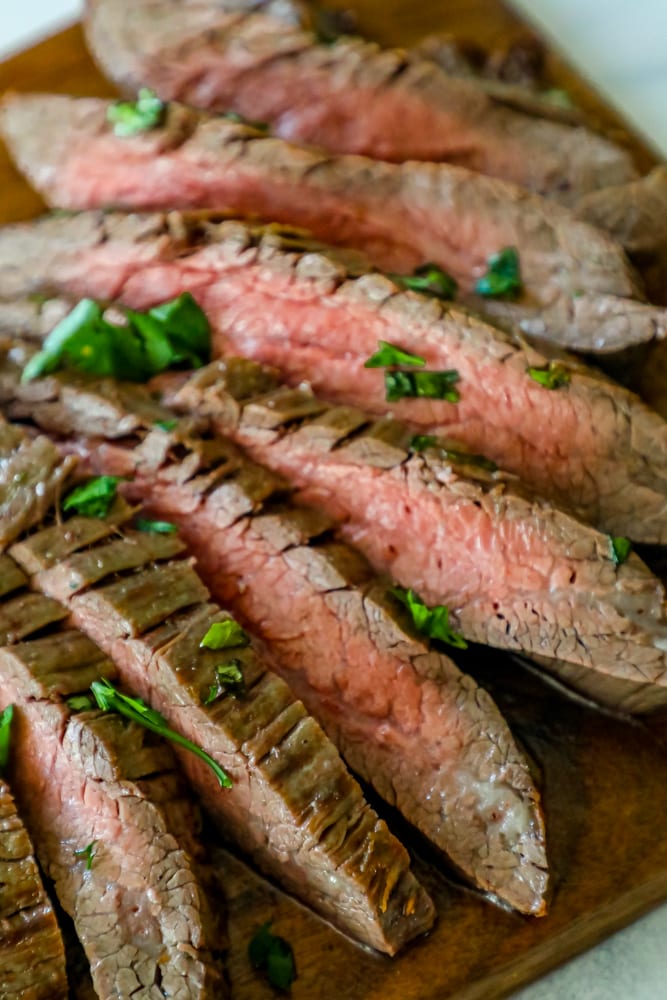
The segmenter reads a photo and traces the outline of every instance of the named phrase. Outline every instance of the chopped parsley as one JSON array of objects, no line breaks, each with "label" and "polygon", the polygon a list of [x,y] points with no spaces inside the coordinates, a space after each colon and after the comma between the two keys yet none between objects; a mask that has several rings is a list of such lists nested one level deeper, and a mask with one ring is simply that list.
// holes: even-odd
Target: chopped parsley
[{"label": "chopped parsley", "polygon": [[555,390],[570,383],[570,374],[564,366],[558,363],[551,361],[548,365],[540,367],[528,367],[527,373],[531,379],[550,390]]},{"label": "chopped parsley", "polygon": [[238,695],[243,693],[245,689],[244,677],[242,671],[242,662],[237,659],[233,659],[228,662],[215,667],[215,683],[210,686],[208,694],[203,705],[209,705],[217,701],[226,694]]},{"label": "chopped parsley", "polygon": [[117,495],[117,488],[120,477],[108,476],[100,476],[89,480],[76,487],[67,495],[62,504],[63,511],[67,512],[71,511],[82,516],[94,518],[102,518],[106,517]]},{"label": "chopped parsley", "polygon": [[157,128],[163,124],[166,112],[167,105],[158,98],[154,91],[147,88],[141,88],[136,101],[119,101],[112,104],[107,111],[107,119],[114,127],[114,134],[119,137],[130,137]]},{"label": "chopped parsley", "polygon": [[93,861],[95,857],[95,848],[98,841],[94,840],[84,848],[73,852],[75,858],[80,858],[85,859],[86,863],[85,870],[89,872],[92,868]]},{"label": "chopped parsley", "polygon": [[248,946],[248,956],[251,964],[254,968],[265,972],[269,982],[275,989],[288,990],[297,976],[293,951],[291,946],[284,938],[274,935],[271,931],[272,922],[267,922],[258,929]]},{"label": "chopped parsley", "polygon": [[212,624],[201,641],[199,647],[217,650],[244,647],[250,645],[250,638],[243,628],[233,619],[226,620]]},{"label": "chopped parsley", "polygon": [[449,624],[449,609],[444,605],[428,608],[420,598],[411,589],[407,590],[398,586],[391,589],[391,593],[406,607],[417,630],[429,637],[460,649],[467,649],[467,643],[461,635],[452,630]]},{"label": "chopped parsley", "polygon": [[439,372],[385,372],[386,402],[395,402],[405,398],[426,398],[443,400],[453,403],[460,401],[460,395],[455,386],[460,377],[457,370],[448,370]]},{"label": "chopped parsley", "polygon": [[135,526],[138,531],[146,533],[161,534],[172,534],[176,533],[178,529],[176,525],[170,522],[140,518],[135,519]]},{"label": "chopped parsley", "polygon": [[627,537],[619,537],[609,536],[610,552],[612,560],[616,567],[626,562],[632,550],[632,543]]},{"label": "chopped parsley", "polygon": [[0,775],[6,771],[9,761],[10,742],[11,732],[11,725],[14,713],[14,706],[9,704],[0,715]]},{"label": "chopped parsley", "polygon": [[215,760],[200,747],[170,728],[162,715],[148,706],[141,699],[122,694],[106,678],[92,682],[91,689],[100,709],[104,711],[114,711],[162,737],[190,751],[206,763],[216,775],[221,788],[228,788],[232,786],[231,779]]},{"label": "chopped parsley", "polygon": [[458,285],[455,279],[433,262],[429,262],[416,268],[411,275],[390,274],[390,277],[401,287],[443,300],[450,300],[454,299],[458,290]]},{"label": "chopped parsley", "polygon": [[80,695],[68,698],[66,702],[67,706],[74,712],[85,711],[91,711],[95,706],[94,702],[88,695]]},{"label": "chopped parsley", "polygon": [[518,297],[523,287],[520,271],[519,253],[515,247],[507,247],[488,258],[487,273],[475,283],[475,292],[483,297],[512,299]]},{"label": "chopped parsley", "polygon": [[170,419],[172,420],[159,421],[154,424],[154,427],[168,433],[172,431],[177,427],[178,423],[178,419]]},{"label": "chopped parsley", "polygon": [[262,121],[250,120],[236,111],[228,111],[222,114],[222,117],[234,123],[247,126],[264,133],[268,133],[270,129],[270,125],[266,122]]},{"label": "chopped parsley", "polygon": [[24,369],[21,380],[25,383],[49,374],[67,366],[101,377],[109,376],[130,381],[143,382],[173,366],[183,364],[197,369],[210,361],[210,328],[207,318],[190,293],[186,292],[176,298],[142,313],[125,309],[126,324],[113,324],[105,319],[103,306],[90,299],[84,299],[53,329],[44,342],[42,350],[32,357]]},{"label": "chopped parsley", "polygon": [[439,450],[443,456],[455,464],[475,466],[490,472],[498,471],[497,464],[483,455],[479,454],[469,453],[451,448],[441,442],[437,437],[430,435],[416,435],[409,441],[409,450],[416,452],[421,452],[427,449],[432,448]]},{"label": "chopped parsley", "polygon": [[421,367],[425,365],[425,359],[419,356],[404,351],[391,343],[384,341],[378,341],[378,349],[364,364],[364,368],[377,368],[397,366],[410,366]]}]

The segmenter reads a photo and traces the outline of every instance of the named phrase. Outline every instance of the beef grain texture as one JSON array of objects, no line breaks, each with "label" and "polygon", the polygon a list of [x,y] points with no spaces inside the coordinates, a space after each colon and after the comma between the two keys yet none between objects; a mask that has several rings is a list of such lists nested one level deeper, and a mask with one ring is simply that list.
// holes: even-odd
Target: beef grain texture
[{"label": "beef grain texture", "polygon": [[590,190],[633,179],[636,175],[628,154],[583,127],[574,127],[525,115],[497,102],[473,81],[448,76],[435,63],[401,50],[384,49],[358,38],[345,38],[331,45],[318,44],[305,4],[297,2],[220,2],[212,0],[184,4],[176,0],[139,0],[128,6],[125,0],[89,0],[87,24],[90,47],[103,70],[125,89],[135,92],[141,86],[150,85],[161,97],[215,110],[233,109],[251,119],[269,121],[281,138],[314,144],[338,153],[358,153],[384,160],[444,160],[517,183],[567,202]]},{"label": "beef grain texture", "polygon": [[[0,1000],[67,1000],[69,993],[65,965],[65,954],[61,934],[34,857],[31,841],[19,816],[8,784],[0,778]],[[3,575],[6,557],[0,556],[0,581]]]},{"label": "beef grain texture", "polygon": [[[4,100],[0,127],[19,166],[52,205],[70,210],[116,207],[133,210],[218,209],[306,228],[324,242],[364,250],[372,264],[385,271],[407,273],[427,261],[434,261],[455,277],[465,293],[472,293],[476,280],[486,271],[488,258],[506,245],[519,248],[525,293],[520,304],[505,305],[504,310],[528,323],[542,323],[543,333],[557,339],[574,295],[641,298],[641,292],[620,248],[601,231],[580,222],[566,209],[511,184],[445,164],[394,165],[356,156],[333,156],[267,136],[247,126],[171,104],[163,126],[132,138],[117,137],[107,119],[108,101],[39,95],[13,95]],[[548,316],[553,311],[556,321],[551,330]]]},{"label": "beef grain texture", "polygon": [[[442,435],[474,453],[482,453],[544,495],[611,534],[651,544],[667,542],[667,425],[633,394],[570,359],[564,361],[571,382],[551,392],[532,379],[527,369],[548,366],[549,357],[459,308],[399,290],[389,278],[365,272],[342,251],[328,251],[297,238],[243,224],[182,216],[121,216],[92,213],[70,218],[53,218],[0,231],[0,301],[0,330],[32,329],[39,337],[62,315],[62,305],[40,312],[35,303],[15,303],[13,297],[57,290],[75,297],[116,298],[134,308],[146,308],[190,289],[211,320],[215,351],[240,354],[277,367],[292,385],[308,380],[319,394],[336,403],[361,406],[380,416],[390,411],[420,432]],[[382,339],[424,357],[430,370],[457,370],[460,403],[413,398],[393,404],[386,403],[383,372],[363,367]]]},{"label": "beef grain texture", "polygon": [[247,694],[242,698],[227,696],[206,704],[219,664],[230,656],[199,645],[212,624],[229,617],[207,601],[207,592],[189,562],[170,558],[180,543],[171,536],[143,536],[115,527],[92,521],[97,540],[70,533],[67,522],[30,536],[12,550],[39,590],[70,607],[71,620],[112,657],[124,682],[161,712],[171,727],[209,752],[234,780],[232,789],[221,789],[207,765],[185,749],[178,754],[189,779],[211,814],[264,871],[352,937],[391,954],[433,924],[433,904],[410,871],[408,854],[370,807],[327,737],[279,678],[266,670],[249,648],[233,653],[243,667]]}]

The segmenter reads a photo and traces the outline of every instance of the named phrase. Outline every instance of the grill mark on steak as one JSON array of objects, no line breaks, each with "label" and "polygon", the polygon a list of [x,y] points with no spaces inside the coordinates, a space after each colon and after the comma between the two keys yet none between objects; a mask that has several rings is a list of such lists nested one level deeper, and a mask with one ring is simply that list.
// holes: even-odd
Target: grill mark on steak
[{"label": "grill mark on steak", "polygon": [[24,997],[33,1000],[67,1000],[69,993],[66,974],[64,946],[52,906],[45,891],[34,856],[31,841],[19,816],[8,784],[0,778],[0,991],[3,997]]},{"label": "grill mark on steak", "polygon": [[[236,352],[279,367],[284,378],[296,385],[308,379],[318,393],[339,404],[361,405],[380,416],[390,410],[423,433],[440,433],[517,474],[538,491],[610,533],[653,544],[666,541],[667,425],[631,393],[567,358],[571,382],[551,393],[528,376],[527,368],[547,366],[550,358],[461,310],[410,293],[399,293],[389,278],[366,274],[356,277],[341,253],[314,253],[306,243],[237,223],[213,224],[212,218],[173,216],[130,217],[87,215],[11,230],[0,236],[0,296],[58,285],[72,294],[88,294],[102,299],[119,295],[133,308],[146,308],[186,290],[192,290],[212,322],[216,352]],[[461,399],[457,405],[435,400],[407,400],[391,405],[386,403],[382,373],[362,366],[382,338],[425,357],[429,368],[459,370]],[[48,393],[48,379],[41,390],[26,385],[24,399],[28,417],[37,391]],[[13,262],[23,260],[21,276]],[[17,395],[10,385],[2,394]]]},{"label": "grill mark on steak", "polygon": [[[247,6],[243,9],[205,2],[185,8],[174,0],[140,0],[128,11],[122,0],[89,0],[87,24],[89,43],[98,61],[112,79],[133,92],[148,84],[164,98],[224,111],[232,107],[249,118],[270,121],[281,138],[308,142],[337,152],[362,153],[380,160],[449,160],[567,201],[590,189],[633,179],[636,175],[628,154],[586,129],[533,118],[497,103],[472,81],[449,77],[436,65],[414,53],[385,49],[357,38],[344,38],[330,46],[318,45],[307,15],[293,4],[286,19],[285,8]],[[391,126],[401,120],[400,131]]]}]

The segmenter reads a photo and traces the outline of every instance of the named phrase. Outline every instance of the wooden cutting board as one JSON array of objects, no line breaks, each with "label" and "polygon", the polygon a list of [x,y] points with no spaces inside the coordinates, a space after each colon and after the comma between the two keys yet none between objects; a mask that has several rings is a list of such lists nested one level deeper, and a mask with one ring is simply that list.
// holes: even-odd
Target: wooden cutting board
[{"label": "wooden cutting board", "polygon": [[[530,920],[504,910],[457,883],[441,857],[391,813],[388,818],[414,854],[416,872],[433,894],[439,916],[436,929],[395,961],[361,949],[262,880],[231,853],[214,849],[228,898],[231,945],[229,965],[234,1000],[262,1000],[276,995],[249,967],[245,949],[255,929],[267,919],[293,944],[299,973],[291,994],[298,1000],[496,1000],[614,932],[667,897],[667,748],[643,727],[609,716],[565,695],[510,658],[483,649],[470,650],[462,665],[489,687],[534,762],[545,805],[552,872],[552,900],[548,917]],[[449,30],[492,47],[527,32],[497,0],[351,0],[343,5],[358,10],[361,30],[383,42],[408,45],[431,31]],[[0,66],[0,89],[61,91],[79,95],[109,95],[114,90],[100,77],[86,53],[79,28],[75,26]],[[652,154],[559,58],[548,56],[553,85],[563,87],[621,141],[631,146],[642,168],[652,165]],[[0,222],[34,216],[43,207],[0,151]]]}]

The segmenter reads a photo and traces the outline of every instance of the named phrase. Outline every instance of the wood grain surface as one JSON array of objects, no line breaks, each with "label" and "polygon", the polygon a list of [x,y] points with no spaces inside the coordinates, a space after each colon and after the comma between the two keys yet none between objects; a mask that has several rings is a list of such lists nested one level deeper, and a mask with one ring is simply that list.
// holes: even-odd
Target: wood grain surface
[{"label": "wood grain surface", "polygon": [[[276,995],[249,966],[245,949],[255,929],[266,920],[274,920],[274,930],[292,941],[299,974],[291,992],[295,1000],[489,1000],[504,996],[616,930],[667,897],[667,749],[642,726],[613,718],[565,695],[513,659],[482,649],[473,649],[459,662],[492,692],[533,761],[544,800],[552,871],[551,910],[545,919],[527,919],[507,911],[457,882],[444,860],[398,818],[381,807],[413,853],[416,871],[433,894],[440,915],[435,930],[394,961],[361,949],[255,875],[238,857],[211,844],[228,904],[231,942],[229,965],[234,1000],[262,1000]],[[408,45],[431,31],[448,30],[491,47],[526,34],[527,29],[494,0],[358,0],[338,4],[359,11],[361,31],[386,43]],[[47,90],[83,95],[109,95],[114,90],[100,77],[86,53],[79,27],[74,27],[0,66],[0,89]],[[616,138],[630,146],[644,169],[652,163],[652,154],[627,132],[622,123],[558,57],[550,53],[548,63],[552,85],[565,87]],[[43,207],[0,150],[0,221],[33,217]]]}]

